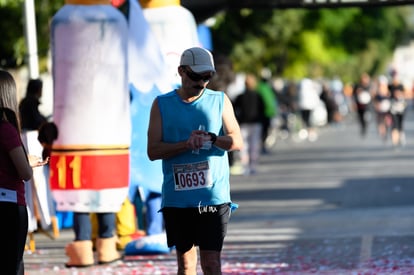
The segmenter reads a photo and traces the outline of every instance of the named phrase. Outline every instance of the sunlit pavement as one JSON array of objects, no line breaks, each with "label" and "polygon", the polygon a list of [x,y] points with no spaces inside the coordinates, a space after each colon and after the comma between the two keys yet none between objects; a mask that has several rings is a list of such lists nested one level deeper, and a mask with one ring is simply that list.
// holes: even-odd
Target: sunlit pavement
[{"label": "sunlit pavement", "polygon": [[[414,274],[414,122],[411,110],[406,121],[406,146],[394,149],[389,143],[383,144],[375,133],[374,121],[371,121],[369,133],[362,139],[352,117],[340,126],[320,129],[317,140],[312,142],[294,138],[277,143],[271,154],[263,155],[257,174],[250,176],[232,175],[232,199],[241,206],[232,215],[222,257],[223,274],[359,274],[363,275],[386,274]],[[175,251],[165,255],[143,256],[130,256],[112,265],[96,266],[85,269],[68,269],[64,267],[64,245],[73,239],[72,230],[62,230],[59,239],[53,240],[41,233],[35,233],[37,250],[33,253],[27,251],[25,255],[26,274],[176,274]]]}]

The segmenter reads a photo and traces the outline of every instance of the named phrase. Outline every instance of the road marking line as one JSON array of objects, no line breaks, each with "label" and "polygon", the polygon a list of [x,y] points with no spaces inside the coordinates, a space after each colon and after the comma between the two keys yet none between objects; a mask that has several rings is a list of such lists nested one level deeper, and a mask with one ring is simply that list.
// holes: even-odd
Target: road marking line
[{"label": "road marking line", "polygon": [[362,236],[361,245],[360,258],[360,262],[364,262],[368,261],[371,257],[372,246],[373,240],[373,235],[364,235]]}]

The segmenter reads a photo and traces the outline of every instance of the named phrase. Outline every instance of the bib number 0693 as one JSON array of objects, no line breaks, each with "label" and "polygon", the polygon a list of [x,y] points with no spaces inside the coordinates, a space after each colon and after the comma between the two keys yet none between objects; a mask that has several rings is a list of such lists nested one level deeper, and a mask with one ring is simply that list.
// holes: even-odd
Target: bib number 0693
[{"label": "bib number 0693", "polygon": [[199,186],[204,186],[206,183],[205,171],[196,171],[198,172],[183,173],[179,173],[178,178],[179,184],[181,188],[196,188]]}]

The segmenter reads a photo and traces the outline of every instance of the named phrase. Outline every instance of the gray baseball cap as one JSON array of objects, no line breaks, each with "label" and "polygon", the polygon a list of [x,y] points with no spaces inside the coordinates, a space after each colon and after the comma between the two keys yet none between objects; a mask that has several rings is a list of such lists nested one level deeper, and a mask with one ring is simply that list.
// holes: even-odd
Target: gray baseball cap
[{"label": "gray baseball cap", "polygon": [[187,49],[182,53],[180,63],[181,66],[189,66],[193,72],[197,73],[212,72],[216,72],[214,67],[214,63],[212,54],[207,50],[203,48],[199,47],[194,47],[192,48]]}]

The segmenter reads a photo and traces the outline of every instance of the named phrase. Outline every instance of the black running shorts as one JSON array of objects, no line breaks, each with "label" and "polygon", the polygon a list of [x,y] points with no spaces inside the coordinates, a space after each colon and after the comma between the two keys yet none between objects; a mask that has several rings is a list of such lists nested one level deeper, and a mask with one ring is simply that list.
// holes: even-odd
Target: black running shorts
[{"label": "black running shorts", "polygon": [[162,209],[166,230],[168,246],[170,247],[175,246],[177,251],[184,252],[189,251],[193,246],[199,246],[200,250],[222,251],[224,238],[227,232],[227,227],[230,217],[230,204],[226,203],[226,204],[211,206],[201,206],[197,208],[184,208],[166,207]]}]

